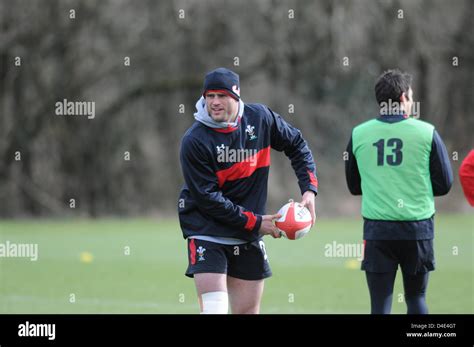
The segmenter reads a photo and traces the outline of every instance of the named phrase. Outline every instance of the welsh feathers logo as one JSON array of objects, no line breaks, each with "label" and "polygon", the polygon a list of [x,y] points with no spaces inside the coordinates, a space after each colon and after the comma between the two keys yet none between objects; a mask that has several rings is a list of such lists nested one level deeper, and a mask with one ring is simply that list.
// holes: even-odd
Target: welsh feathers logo
[{"label": "welsh feathers logo", "polygon": [[253,140],[257,139],[257,136],[255,134],[255,127],[250,125],[247,125],[245,132],[248,134],[249,138],[249,140]]},{"label": "welsh feathers logo", "polygon": [[196,251],[198,255],[198,261],[203,261],[205,260],[204,256],[204,252],[207,250],[201,246],[200,245]]}]

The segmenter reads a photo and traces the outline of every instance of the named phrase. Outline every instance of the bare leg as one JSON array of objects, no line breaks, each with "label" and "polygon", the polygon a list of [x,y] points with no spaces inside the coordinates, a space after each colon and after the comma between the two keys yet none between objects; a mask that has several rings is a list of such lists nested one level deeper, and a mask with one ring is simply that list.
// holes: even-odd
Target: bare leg
[{"label": "bare leg", "polygon": [[264,280],[253,280],[253,281],[238,279],[227,275],[227,285],[232,314],[258,314],[260,311],[260,302],[262,297],[264,286]]},{"label": "bare leg", "polygon": [[203,311],[203,306],[202,295],[207,293],[214,292],[227,292],[226,278],[226,274],[208,273],[200,273],[194,275],[194,278],[198,296],[201,312]]}]

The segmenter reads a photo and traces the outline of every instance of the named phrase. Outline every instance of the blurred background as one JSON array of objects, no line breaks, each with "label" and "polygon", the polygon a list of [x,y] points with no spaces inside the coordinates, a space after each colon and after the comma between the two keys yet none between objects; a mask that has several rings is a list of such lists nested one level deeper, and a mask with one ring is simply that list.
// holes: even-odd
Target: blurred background
[{"label": "blurred background", "polygon": [[[356,259],[325,257],[325,245],[336,243],[361,244],[360,197],[351,197],[345,185],[343,154],[354,126],[379,114],[374,95],[374,80],[385,70],[396,67],[413,74],[414,100],[420,102],[420,118],[434,124],[447,146],[456,179],[448,196],[437,198],[436,251],[439,267],[432,277],[427,301],[433,313],[473,313],[473,211],[464,199],[457,172],[463,158],[473,146],[474,120],[474,2],[469,0],[357,0],[264,0],[244,1],[212,0],[141,1],[121,0],[0,0],[0,242],[38,243],[39,261],[16,258],[0,258],[0,313],[142,312],[197,313],[198,309],[193,281],[183,276],[187,263],[187,254],[177,220],[177,197],[183,183],[178,154],[182,135],[193,122],[194,104],[200,96],[205,73],[222,65],[240,74],[242,100],[266,104],[303,132],[317,162],[320,189],[315,206],[319,219],[314,229],[303,241],[266,240],[273,273],[262,300],[263,313],[365,313],[369,308],[365,278]],[[300,193],[293,170],[284,154],[273,152],[267,213],[277,211],[289,198],[298,199]],[[56,104],[65,100],[95,102],[95,117],[55,115]],[[404,313],[403,288],[398,277],[394,297],[394,312]]]},{"label": "blurred background", "polygon": [[[86,217],[176,214],[177,196],[183,182],[178,157],[181,136],[193,122],[194,104],[200,95],[204,73],[221,65],[240,73],[242,100],[264,103],[302,131],[317,161],[320,185],[317,209],[322,216],[358,215],[359,199],[350,196],[345,185],[343,154],[353,126],[378,114],[373,89],[376,77],[388,68],[398,67],[414,75],[414,97],[421,105],[420,118],[434,124],[445,141],[450,155],[456,152],[459,159],[451,161],[456,172],[461,160],[473,146],[474,102],[472,95],[474,68],[473,2],[468,0],[438,1],[328,1],[212,1],[71,1],[1,0],[0,5],[0,184],[1,218],[77,215]],[[273,153],[268,210],[276,210],[289,198],[299,196],[295,177],[285,156]],[[70,101],[95,101],[95,119],[78,116],[59,116],[55,114],[55,102]],[[455,211],[467,210],[457,178],[451,194],[438,200],[438,210]],[[71,197],[77,201],[73,211],[69,205]],[[15,66],[15,57],[21,57],[21,66]],[[14,159],[17,151],[21,152],[21,161]],[[130,152],[130,160],[124,160],[124,152]],[[453,57],[457,57],[458,65],[453,67]]]}]

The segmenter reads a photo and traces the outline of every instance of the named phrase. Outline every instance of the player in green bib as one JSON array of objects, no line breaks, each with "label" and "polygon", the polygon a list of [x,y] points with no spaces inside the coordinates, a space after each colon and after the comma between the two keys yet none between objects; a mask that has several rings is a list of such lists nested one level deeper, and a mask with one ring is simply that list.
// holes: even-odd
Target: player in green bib
[{"label": "player in green bib", "polygon": [[361,270],[365,270],[371,299],[371,313],[376,314],[390,313],[392,301],[393,287],[399,264],[402,272],[408,314],[419,314],[428,313],[425,296],[428,282],[428,275],[435,267],[433,248],[435,203],[433,197],[447,194],[451,188],[453,176],[446,147],[433,125],[417,119],[409,117],[413,106],[413,92],[411,86],[411,76],[398,70],[389,70],[381,75],[376,82],[375,89],[376,98],[381,108],[380,116],[363,123],[354,128],[347,148],[348,156],[346,163],[346,178],[349,190],[354,195],[362,195],[362,215],[364,219],[364,258]]}]

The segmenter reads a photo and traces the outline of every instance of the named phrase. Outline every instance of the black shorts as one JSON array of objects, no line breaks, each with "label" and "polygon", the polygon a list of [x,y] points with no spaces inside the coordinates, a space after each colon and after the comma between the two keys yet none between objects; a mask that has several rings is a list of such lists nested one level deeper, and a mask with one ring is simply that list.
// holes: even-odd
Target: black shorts
[{"label": "black shorts", "polygon": [[364,258],[361,265],[361,269],[370,272],[375,272],[380,273],[397,271],[399,264],[403,273],[414,275],[418,273],[423,273],[435,270],[435,263],[433,245],[433,240],[364,240]]},{"label": "black shorts", "polygon": [[188,239],[188,256],[189,264],[185,275],[189,277],[194,277],[194,274],[201,273],[217,273],[226,274],[229,276],[245,280],[259,280],[270,277],[272,275],[267,256],[263,240],[259,240],[249,243],[238,245],[227,245],[196,239]]}]

